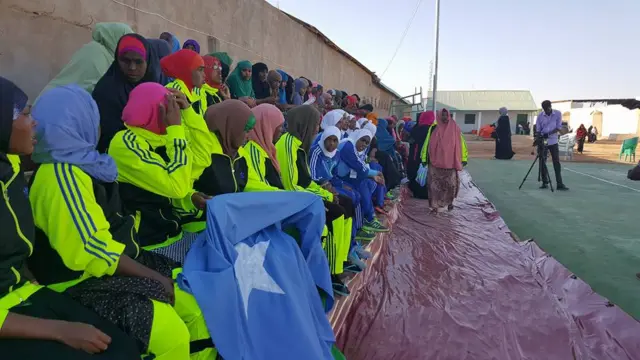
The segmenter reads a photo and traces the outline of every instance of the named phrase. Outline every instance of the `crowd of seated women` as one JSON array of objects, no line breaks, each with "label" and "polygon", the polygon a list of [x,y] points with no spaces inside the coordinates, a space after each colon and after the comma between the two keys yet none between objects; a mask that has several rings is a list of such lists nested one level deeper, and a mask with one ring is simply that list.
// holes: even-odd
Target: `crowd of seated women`
[{"label": "crowd of seated women", "polygon": [[[239,61],[231,72],[232,60],[225,52],[200,56],[200,45],[192,39],[182,45],[174,35],[164,32],[159,39],[145,39],[125,24],[101,23],[94,30],[93,41],[82,48],[33,102],[11,81],[0,77],[0,182],[4,194],[0,212],[3,234],[0,243],[0,352],[16,359],[134,359],[149,355],[156,359],[216,359],[218,355],[196,298],[179,288],[175,282],[190,246],[205,227],[207,200],[219,195],[243,192],[283,191],[313,193],[324,201],[327,225],[320,241],[327,255],[334,293],[345,296],[350,293],[344,282],[344,274],[362,272],[370,255],[364,248],[378,233],[390,231],[377,217],[384,213],[390,190],[403,181],[408,150],[401,137],[405,125],[394,118],[379,119],[370,105],[359,106],[360,97],[338,90],[324,90],[322,86],[303,77],[295,78],[281,70],[269,70],[265,64]],[[27,166],[33,171],[27,183],[23,171]]]}]

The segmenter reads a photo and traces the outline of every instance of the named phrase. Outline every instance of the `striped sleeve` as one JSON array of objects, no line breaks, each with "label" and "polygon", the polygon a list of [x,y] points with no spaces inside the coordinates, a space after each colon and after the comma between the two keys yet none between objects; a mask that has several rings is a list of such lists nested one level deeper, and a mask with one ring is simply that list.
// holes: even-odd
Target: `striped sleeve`
[{"label": "striped sleeve", "polygon": [[318,166],[322,166],[322,160],[320,159],[320,155],[322,151],[320,147],[316,147],[311,153],[309,162],[311,178],[315,181],[321,181],[327,179],[323,179],[323,174],[319,171]]},{"label": "striped sleeve", "polygon": [[140,142],[131,131],[125,131],[116,135],[109,148],[109,153],[114,159],[117,165],[119,173],[119,181],[129,183],[141,188],[159,195],[173,199],[184,199],[192,189],[191,173],[193,164],[190,160],[190,155],[182,126],[168,126],[166,140],[166,154],[169,161],[165,161],[160,155],[142,146]]},{"label": "striped sleeve", "polygon": [[60,256],[66,267],[74,271],[83,271],[92,276],[97,277],[113,274],[117,268],[120,257],[124,250],[125,245],[114,240],[109,230],[109,224],[105,217],[102,209],[96,201],[93,189],[92,179],[79,168],[68,164],[59,163],[57,164],[47,164],[48,168],[40,169],[37,173],[30,195],[30,199],[33,205],[34,219],[36,226],[46,234],[52,247]]},{"label": "striped sleeve", "polygon": [[247,150],[242,153],[248,164],[248,170],[247,183],[244,190],[246,192],[271,191],[280,191],[282,190],[269,184],[266,178],[266,171],[264,165],[264,160],[260,152],[252,142],[245,149]]}]

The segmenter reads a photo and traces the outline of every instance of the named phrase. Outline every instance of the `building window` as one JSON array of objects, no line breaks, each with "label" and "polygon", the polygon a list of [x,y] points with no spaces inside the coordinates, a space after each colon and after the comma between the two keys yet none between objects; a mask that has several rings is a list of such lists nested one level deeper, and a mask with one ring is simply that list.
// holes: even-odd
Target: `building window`
[{"label": "building window", "polygon": [[475,124],[476,120],[476,114],[465,114],[464,123],[465,124]]}]

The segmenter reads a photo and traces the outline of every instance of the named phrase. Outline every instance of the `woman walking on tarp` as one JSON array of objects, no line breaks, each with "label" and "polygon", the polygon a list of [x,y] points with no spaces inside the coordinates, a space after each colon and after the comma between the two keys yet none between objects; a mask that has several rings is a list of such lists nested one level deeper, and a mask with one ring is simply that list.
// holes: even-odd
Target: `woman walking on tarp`
[{"label": "woman walking on tarp", "polygon": [[459,180],[458,173],[466,163],[468,155],[464,138],[458,125],[451,117],[447,109],[442,109],[438,114],[438,124],[431,127],[427,136],[421,152],[422,164],[428,164],[427,182],[430,208],[435,212],[445,207],[450,211],[453,209],[453,200],[457,197],[459,189]]},{"label": "woman walking on tarp", "polygon": [[503,107],[499,109],[500,116],[497,122],[497,125],[495,131],[496,135],[495,146],[495,158],[497,159],[508,160],[512,158],[515,153],[514,153],[512,149],[510,120],[509,120],[507,108]]}]

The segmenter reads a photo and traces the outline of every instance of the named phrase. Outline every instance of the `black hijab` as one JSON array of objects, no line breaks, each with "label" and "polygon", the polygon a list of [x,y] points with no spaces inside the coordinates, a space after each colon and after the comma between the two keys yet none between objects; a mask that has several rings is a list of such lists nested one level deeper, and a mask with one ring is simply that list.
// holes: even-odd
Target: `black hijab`
[{"label": "black hijab", "polygon": [[[127,103],[130,92],[139,84],[147,82],[155,82],[160,83],[161,79],[158,74],[162,74],[158,56],[153,46],[143,37],[137,34],[127,34],[120,39],[116,48],[114,56],[114,61],[101,79],[97,83],[92,94],[99,108],[100,116],[101,136],[97,148],[99,152],[105,152],[113,136],[119,131],[125,128],[122,118],[122,112]],[[125,36],[133,36],[144,44],[146,52],[147,69],[145,74],[141,80],[137,83],[132,83],[127,80],[126,75],[122,73],[118,63],[118,50],[120,42]]]},{"label": "black hijab", "polygon": [[285,87],[286,99],[288,104],[293,104],[294,83],[294,81],[293,76],[288,76],[287,82]]},{"label": "black hijab", "polygon": [[321,113],[314,107],[310,105],[301,105],[289,110],[286,115],[287,131],[296,138],[302,141],[302,148],[309,154],[312,143],[317,134],[317,127],[321,118]]},{"label": "black hijab", "polygon": [[[154,39],[148,38],[147,40],[157,56],[157,64],[163,58],[171,54],[171,49],[166,41],[161,39]],[[158,66],[153,69],[155,73],[154,72],[154,77],[159,80],[158,82],[163,85],[169,84],[170,80],[162,71],[160,66]]]},{"label": "black hijab", "polygon": [[261,81],[260,78],[259,73],[264,71],[268,71],[268,66],[265,64],[260,62],[252,65],[252,85],[255,95],[256,99],[262,99],[270,97],[271,93],[269,83],[266,81]]},{"label": "black hijab", "polygon": [[4,155],[9,151],[10,140],[14,118],[16,117],[16,114],[22,112],[27,104],[28,98],[26,94],[12,82],[6,78],[0,77],[0,153]]}]

